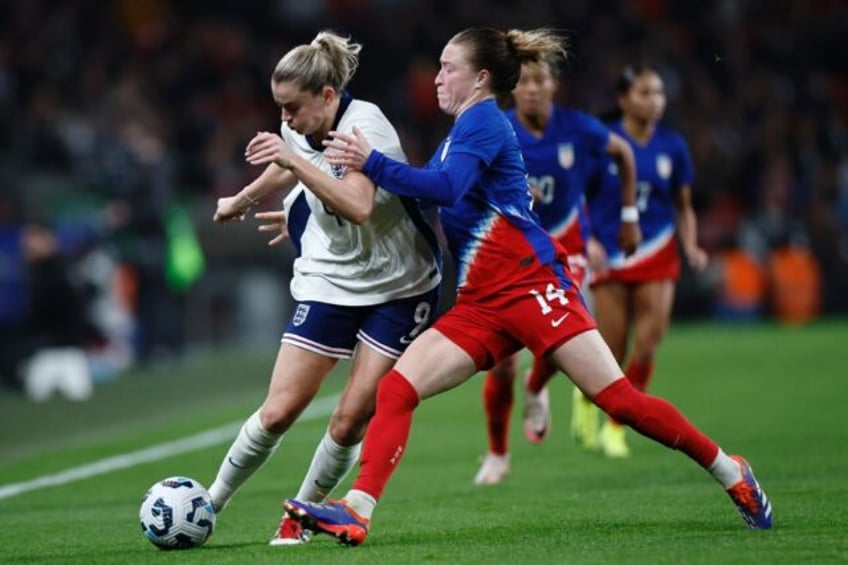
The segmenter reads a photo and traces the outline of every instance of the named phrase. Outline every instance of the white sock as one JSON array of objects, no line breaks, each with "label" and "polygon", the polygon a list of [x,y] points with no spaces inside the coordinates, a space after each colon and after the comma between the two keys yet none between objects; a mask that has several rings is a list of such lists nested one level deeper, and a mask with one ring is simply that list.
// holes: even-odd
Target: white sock
[{"label": "white sock", "polygon": [[213,484],[208,488],[216,512],[220,512],[226,505],[237,490],[270,456],[279,445],[282,435],[273,433],[262,428],[258,410],[247,419],[223,460]]},{"label": "white sock", "polygon": [[295,499],[315,502],[324,500],[332,491],[346,476],[358,460],[361,450],[361,442],[351,446],[342,446],[333,440],[328,430],[318,444],[309,468]]},{"label": "white sock", "polygon": [[376,499],[364,491],[358,490],[349,490],[343,500],[346,504],[356,512],[360,516],[366,519],[370,520],[377,503]]},{"label": "white sock", "polygon": [[742,480],[742,472],[738,463],[719,449],[716,459],[709,465],[708,470],[719,483],[726,489],[732,486]]}]

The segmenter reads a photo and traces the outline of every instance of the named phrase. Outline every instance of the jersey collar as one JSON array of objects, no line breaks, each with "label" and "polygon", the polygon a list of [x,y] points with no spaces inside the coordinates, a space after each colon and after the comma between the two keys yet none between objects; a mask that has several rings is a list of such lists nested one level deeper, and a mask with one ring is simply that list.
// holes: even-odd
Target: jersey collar
[{"label": "jersey collar", "polygon": [[[341,93],[341,98],[331,130],[335,130],[347,108],[353,100],[352,95],[346,90]],[[313,150],[322,152],[325,150],[325,146],[321,143],[316,141],[311,135],[304,135],[305,138],[308,144]]]}]

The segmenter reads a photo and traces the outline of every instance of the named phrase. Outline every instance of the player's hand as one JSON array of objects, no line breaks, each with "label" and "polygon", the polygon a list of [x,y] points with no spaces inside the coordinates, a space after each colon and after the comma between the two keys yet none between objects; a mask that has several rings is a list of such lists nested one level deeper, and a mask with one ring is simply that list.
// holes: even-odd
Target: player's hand
[{"label": "player's hand", "polygon": [[290,237],[287,227],[287,219],[284,211],[272,211],[270,212],[259,212],[253,215],[258,220],[265,222],[258,227],[258,231],[263,232],[280,232],[268,242],[268,246],[275,246],[280,244]]},{"label": "player's hand", "polygon": [[706,268],[708,261],[708,256],[705,250],[697,245],[693,247],[683,249],[690,267],[695,271],[700,272]]},{"label": "player's hand", "polygon": [[250,206],[245,207],[245,200],[238,195],[234,196],[219,198],[217,202],[217,208],[213,218],[213,222],[222,223],[236,221],[243,221]]},{"label": "player's hand", "polygon": [[638,222],[621,222],[618,240],[619,246],[626,256],[632,255],[636,250],[637,246],[641,243],[642,237],[641,230]]},{"label": "player's hand", "polygon": [[588,263],[592,272],[597,275],[602,276],[606,274],[608,270],[607,254],[603,246],[598,239],[594,237],[590,237],[586,245]]},{"label": "player's hand", "polygon": [[267,132],[258,132],[248,144],[245,151],[245,157],[247,162],[253,165],[267,164],[272,162],[285,169],[290,169],[294,166],[293,162],[294,154],[288,146],[279,135]]},{"label": "player's hand", "polygon": [[342,165],[357,171],[361,171],[371,152],[372,148],[358,127],[354,127],[352,135],[343,134],[337,131],[330,131],[327,138],[322,143],[327,147],[334,150],[326,154],[326,158],[328,162],[334,165]]}]

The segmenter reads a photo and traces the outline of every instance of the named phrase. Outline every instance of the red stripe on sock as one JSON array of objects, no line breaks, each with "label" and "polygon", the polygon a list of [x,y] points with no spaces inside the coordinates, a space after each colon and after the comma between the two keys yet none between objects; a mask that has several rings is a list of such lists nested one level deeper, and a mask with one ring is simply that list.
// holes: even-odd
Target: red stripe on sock
[{"label": "red stripe on sock", "polygon": [[527,388],[534,394],[539,394],[542,390],[556,373],[557,369],[549,364],[545,361],[534,357],[534,362],[527,383]]},{"label": "red stripe on sock", "polygon": [[489,440],[489,451],[502,456],[508,452],[508,436],[510,417],[514,399],[513,385],[514,378],[498,378],[491,371],[486,374],[483,387],[483,401],[487,424]]},{"label": "red stripe on sock", "polygon": [[627,368],[626,375],[628,379],[636,389],[642,392],[646,391],[650,382],[653,372],[654,365],[652,361],[643,362],[633,359],[630,362]]},{"label": "red stripe on sock", "polygon": [[706,468],[713,462],[718,452],[718,445],[684,417],[674,405],[663,399],[645,394],[636,390],[627,378],[620,378],[605,388],[592,399],[603,410],[617,421],[629,426],[638,432],[666,446],[682,451],[702,466]]},{"label": "red stripe on sock", "polygon": [[352,489],[364,491],[375,498],[379,499],[387,482],[399,463],[406,448],[411,427],[413,413],[419,402],[419,398],[415,389],[403,375],[396,370],[392,371],[382,379],[377,392],[376,412],[369,426],[364,441],[359,474],[353,484]]}]

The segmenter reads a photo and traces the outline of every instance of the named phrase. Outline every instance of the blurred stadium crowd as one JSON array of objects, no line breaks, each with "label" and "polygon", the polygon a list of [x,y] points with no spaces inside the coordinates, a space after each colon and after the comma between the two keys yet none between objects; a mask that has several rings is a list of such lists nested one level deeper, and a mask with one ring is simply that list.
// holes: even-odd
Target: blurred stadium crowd
[{"label": "blurred stadium crowd", "polygon": [[[228,327],[241,327],[246,334],[285,286],[286,258],[267,250],[251,226],[213,227],[210,220],[216,197],[232,194],[258,173],[244,164],[243,147],[256,131],[278,128],[278,112],[269,94],[269,75],[280,55],[325,27],[349,34],[364,45],[361,68],[350,86],[355,96],[378,102],[398,128],[411,161],[421,164],[449,128],[435,103],[433,81],[440,47],[454,32],[471,25],[559,28],[570,37],[572,57],[562,76],[560,102],[599,115],[615,107],[614,85],[624,65],[642,60],[662,68],[670,99],[666,120],[687,137],[696,165],[695,202],[702,243],[714,258],[712,271],[698,280],[687,272],[680,286],[676,314],[754,318],[783,307],[789,320],[848,311],[848,177],[848,70],[840,50],[848,24],[848,3],[821,1],[523,0],[258,0],[249,2],[181,0],[52,1],[0,2],[0,372],[8,386],[21,386],[9,367],[39,349],[86,350],[100,378],[109,378],[133,362],[181,352],[186,339],[214,341],[233,336]],[[278,332],[281,313],[266,325]],[[239,326],[237,317],[246,310],[251,315]]]}]

